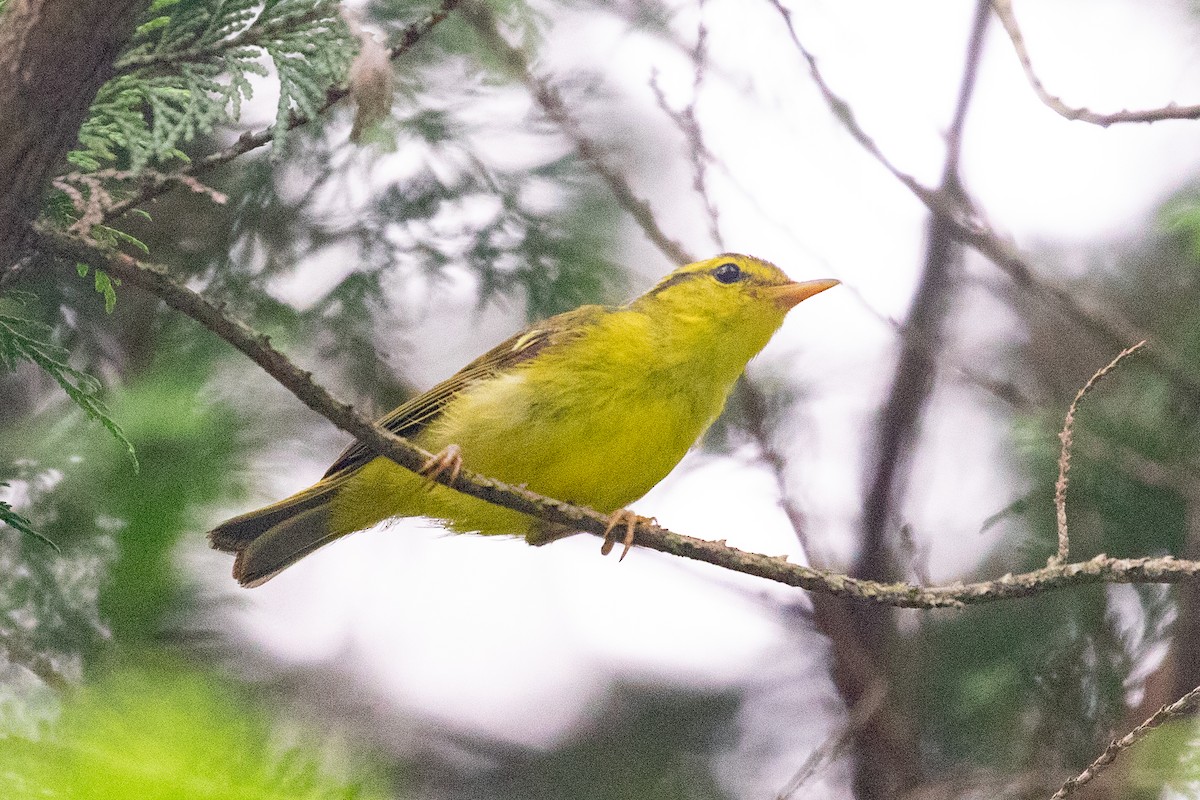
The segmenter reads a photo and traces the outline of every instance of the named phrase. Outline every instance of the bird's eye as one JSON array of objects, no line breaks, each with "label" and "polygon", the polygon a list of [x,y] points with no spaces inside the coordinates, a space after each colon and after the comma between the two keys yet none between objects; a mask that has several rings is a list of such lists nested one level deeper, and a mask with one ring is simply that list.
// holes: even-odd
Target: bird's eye
[{"label": "bird's eye", "polygon": [[715,279],[719,282],[726,284],[731,284],[740,280],[745,276],[742,271],[735,263],[724,263],[717,267],[713,272]]}]

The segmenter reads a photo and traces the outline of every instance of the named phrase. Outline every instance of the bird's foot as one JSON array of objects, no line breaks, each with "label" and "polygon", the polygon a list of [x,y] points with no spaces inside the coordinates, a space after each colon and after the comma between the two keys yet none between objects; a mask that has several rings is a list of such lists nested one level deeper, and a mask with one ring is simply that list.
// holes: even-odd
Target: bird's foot
[{"label": "bird's foot", "polygon": [[610,514],[608,526],[605,531],[601,554],[606,555],[612,551],[616,543],[616,530],[624,524],[625,532],[622,540],[623,549],[618,561],[622,561],[633,545],[636,527],[639,523],[652,524],[657,524],[657,520],[652,517],[643,517],[627,509],[621,509]]},{"label": "bird's foot", "polygon": [[426,489],[431,489],[435,483],[437,478],[449,471],[449,478],[447,485],[452,486],[457,480],[463,467],[461,448],[457,445],[451,444],[427,460],[422,466],[418,473],[426,478]]}]

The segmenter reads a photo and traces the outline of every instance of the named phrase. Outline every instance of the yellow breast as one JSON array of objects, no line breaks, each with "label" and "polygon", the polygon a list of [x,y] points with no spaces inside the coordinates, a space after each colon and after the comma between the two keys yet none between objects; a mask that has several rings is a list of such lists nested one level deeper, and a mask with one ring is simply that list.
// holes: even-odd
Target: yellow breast
[{"label": "yellow breast", "polygon": [[[577,340],[507,372],[462,390],[415,440],[433,453],[453,443],[461,448],[466,468],[568,502],[610,513],[639,498],[669,473],[721,410],[732,385],[745,366],[745,357],[723,364],[719,358],[697,371],[694,360],[676,358],[674,344],[655,334],[652,319],[633,311],[622,311],[608,317]],[[454,531],[493,534],[526,534],[533,519],[438,486],[423,488],[421,478],[381,458],[364,467],[339,498],[338,527],[360,528],[387,517],[421,515],[441,519]]]}]

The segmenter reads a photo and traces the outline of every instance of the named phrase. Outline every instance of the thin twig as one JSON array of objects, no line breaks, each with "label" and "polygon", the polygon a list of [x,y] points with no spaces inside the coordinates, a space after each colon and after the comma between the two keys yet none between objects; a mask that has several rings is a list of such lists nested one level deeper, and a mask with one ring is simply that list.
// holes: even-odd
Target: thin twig
[{"label": "thin twig", "polygon": [[[669,117],[684,136],[688,144],[688,156],[691,163],[693,175],[693,188],[704,205],[708,220],[709,234],[718,249],[724,249],[723,238],[720,232],[719,211],[708,189],[707,174],[707,164],[714,158],[704,145],[702,133],[695,115],[695,98],[680,111],[675,111],[670,105],[658,82],[657,70],[651,73],[650,86],[658,106]],[[698,90],[701,72],[697,67],[696,86]]]},{"label": "thin twig", "polygon": [[[698,561],[799,588],[858,601],[909,608],[955,608],[1041,594],[1063,588],[1104,583],[1178,583],[1200,579],[1200,562],[1169,557],[1121,559],[1100,555],[1087,561],[1066,564],[969,584],[956,583],[927,587],[900,582],[890,583],[858,579],[846,575],[790,563],[785,556],[774,557],[730,547],[723,541],[708,541],[680,535],[654,524],[640,522],[635,528],[635,543],[642,547]],[[377,453],[407,468],[419,470],[431,454],[363,417],[349,405],[337,400],[269,343],[269,339],[224,313],[221,307],[173,280],[165,269],[46,227],[35,232],[37,248],[72,261],[90,263],[122,281],[156,295],[169,306],[191,317],[246,355],[304,403]],[[607,516],[463,470],[453,487],[459,492],[603,538],[609,521]],[[451,476],[443,475],[436,479],[446,484]]]},{"label": "thin twig", "polygon": [[698,26],[695,47],[689,52],[694,64],[692,98],[680,111],[673,110],[658,82],[657,69],[651,73],[650,85],[659,108],[673,121],[688,143],[688,155],[693,174],[693,188],[704,205],[707,216],[710,236],[719,250],[725,249],[720,229],[720,217],[718,208],[709,190],[707,171],[708,162],[716,160],[705,144],[703,134],[696,115],[696,108],[708,63],[707,47],[708,31],[703,19],[704,0],[700,0],[697,11],[701,18]]},{"label": "thin twig", "polygon": [[873,138],[868,135],[857,119],[851,106],[831,89],[819,69],[817,59],[800,40],[793,24],[791,11],[784,6],[780,0],[767,0],[783,18],[794,45],[806,62],[817,89],[834,115],[841,121],[854,140],[900,182],[928,206],[936,191],[924,186],[912,176],[902,171],[887,158]]},{"label": "thin twig", "polygon": [[760,458],[774,476],[781,506],[801,547],[807,563],[820,567],[827,563],[826,556],[818,552],[808,532],[808,527],[803,510],[791,496],[786,482],[787,458],[774,444],[768,424],[768,410],[766,397],[748,377],[743,376],[739,389],[740,399],[747,418],[746,430],[758,448]]},{"label": "thin twig", "polygon": [[1080,774],[1067,780],[1050,799],[1061,800],[1067,797],[1080,787],[1090,782],[1122,753],[1144,738],[1151,731],[1167,722],[1182,716],[1193,714],[1200,708],[1200,685],[1185,694],[1173,703],[1161,707],[1152,715],[1124,736],[1111,742],[1102,753]]},{"label": "thin twig", "polygon": [[[167,192],[176,185],[191,185],[188,181],[194,176],[204,174],[273,141],[280,129],[289,131],[308,123],[312,118],[294,109],[286,119],[256,132],[245,132],[229,147],[195,160],[176,172],[152,175],[134,195],[112,204],[105,212],[102,221],[107,224],[132,209]],[[442,0],[438,8],[429,17],[404,29],[397,42],[389,51],[389,58],[394,61],[406,53],[459,5],[461,0]],[[318,117],[351,93],[350,86],[332,86],[327,90],[324,103],[317,110]]]},{"label": "thin twig", "polygon": [[[108,210],[114,206],[114,201],[104,181],[138,182],[144,185],[158,181],[166,185],[174,183],[185,187],[196,193],[205,195],[216,204],[223,205],[228,202],[227,196],[215,189],[204,184],[192,175],[176,173],[165,173],[149,169],[136,172],[113,169],[106,169],[93,172],[70,172],[55,178],[52,185],[68,196],[80,217],[67,228],[69,232],[86,236],[94,226],[102,223]],[[87,188],[86,198],[81,190],[80,186]]]},{"label": "thin twig", "polygon": [[784,787],[776,796],[776,800],[790,800],[816,772],[823,765],[836,759],[851,737],[865,726],[874,714],[879,710],[886,695],[886,685],[881,681],[871,685],[851,710],[845,724],[816,747]]},{"label": "thin twig", "polygon": [[1058,475],[1055,486],[1055,503],[1058,545],[1056,554],[1048,560],[1048,566],[1057,566],[1066,562],[1069,552],[1068,526],[1066,508],[1066,495],[1068,484],[1068,475],[1072,453],[1074,423],[1078,405],[1087,394],[1125,358],[1142,349],[1148,343],[1144,340],[1123,350],[1108,364],[1094,373],[1078,392],[1069,407],[1059,437],[1061,444],[1060,456],[1058,462]]},{"label": "thin twig", "polygon": [[648,202],[638,197],[624,176],[608,164],[603,155],[601,146],[586,134],[580,124],[571,114],[557,89],[547,80],[534,73],[525,54],[508,43],[499,32],[494,15],[489,8],[478,2],[463,2],[461,14],[470,22],[486,43],[496,52],[516,77],[525,84],[544,113],[561,131],[573,145],[580,156],[609,188],[617,201],[628,212],[654,245],[675,265],[683,265],[696,260],[680,243],[670,237],[661,229]]},{"label": "thin twig", "polygon": [[1173,102],[1161,107],[1141,110],[1125,110],[1109,113],[1096,112],[1085,107],[1074,107],[1067,104],[1059,97],[1049,92],[1034,69],[1026,44],[1013,11],[1011,0],[991,0],[992,7],[1012,42],[1017,58],[1031,87],[1038,98],[1048,107],[1068,120],[1075,120],[1106,127],[1121,123],[1148,123],[1167,120],[1192,120],[1200,118],[1200,105],[1180,106]]}]

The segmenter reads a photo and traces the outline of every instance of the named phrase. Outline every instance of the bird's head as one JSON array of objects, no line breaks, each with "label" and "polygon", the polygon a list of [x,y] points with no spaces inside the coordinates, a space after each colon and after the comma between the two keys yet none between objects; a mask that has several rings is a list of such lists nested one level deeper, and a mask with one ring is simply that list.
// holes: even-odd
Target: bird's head
[{"label": "bird's head", "polygon": [[634,303],[645,311],[658,312],[685,323],[725,329],[730,332],[741,331],[752,335],[761,332],[763,344],[779,326],[790,309],[802,301],[838,284],[837,280],[828,279],[793,282],[777,267],[769,262],[746,255],[727,253],[714,258],[682,266],[665,277],[653,288]]}]

